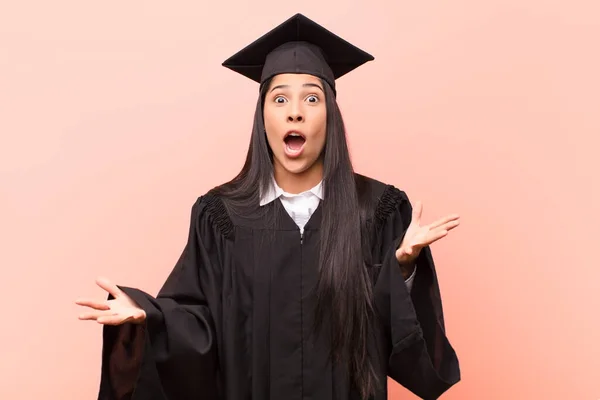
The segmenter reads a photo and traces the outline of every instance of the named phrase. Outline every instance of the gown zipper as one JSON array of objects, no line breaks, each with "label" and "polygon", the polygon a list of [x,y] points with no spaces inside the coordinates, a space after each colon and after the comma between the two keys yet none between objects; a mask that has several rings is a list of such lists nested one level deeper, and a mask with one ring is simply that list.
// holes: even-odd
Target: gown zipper
[{"label": "gown zipper", "polygon": [[303,241],[304,231],[302,228],[299,233],[300,233],[300,246],[301,244],[300,253],[300,291],[300,308],[301,312],[300,321],[301,345],[301,360],[300,364],[301,372],[301,389],[300,398],[303,399],[304,397],[304,327],[303,314],[304,310],[303,299],[304,295],[303,280]]}]

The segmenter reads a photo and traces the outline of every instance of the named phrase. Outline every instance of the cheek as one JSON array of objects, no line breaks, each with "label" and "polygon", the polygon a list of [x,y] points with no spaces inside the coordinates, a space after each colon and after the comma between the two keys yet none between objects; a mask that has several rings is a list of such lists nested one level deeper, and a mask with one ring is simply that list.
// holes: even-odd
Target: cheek
[{"label": "cheek", "polygon": [[263,111],[263,120],[267,133],[270,129],[272,124],[272,122],[274,119],[273,112],[269,109],[271,108],[266,107]]},{"label": "cheek", "polygon": [[275,113],[269,108],[265,108],[263,114],[264,122],[266,133],[267,140],[270,146],[273,147],[273,143],[278,140],[277,134],[278,130],[277,124],[275,122],[277,119]]},{"label": "cheek", "polygon": [[315,143],[318,144],[318,148],[323,148],[326,136],[326,115],[325,110],[316,115],[315,118],[316,126],[314,131],[315,133]]},{"label": "cheek", "polygon": [[266,138],[269,146],[273,151],[277,152],[280,150],[280,146],[275,145],[279,140],[274,133],[268,133],[273,131],[266,127],[267,131]]}]

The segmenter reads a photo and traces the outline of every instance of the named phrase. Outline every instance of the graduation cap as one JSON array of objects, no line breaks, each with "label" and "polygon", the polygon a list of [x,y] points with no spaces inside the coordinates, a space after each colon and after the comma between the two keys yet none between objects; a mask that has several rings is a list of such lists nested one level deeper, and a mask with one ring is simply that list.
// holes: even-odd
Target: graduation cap
[{"label": "graduation cap", "polygon": [[367,62],[374,60],[373,56],[360,49],[301,14],[296,14],[223,62],[223,66],[241,74],[261,85],[267,80],[278,74],[287,73],[297,73],[314,75],[323,79],[335,90],[335,80]]}]

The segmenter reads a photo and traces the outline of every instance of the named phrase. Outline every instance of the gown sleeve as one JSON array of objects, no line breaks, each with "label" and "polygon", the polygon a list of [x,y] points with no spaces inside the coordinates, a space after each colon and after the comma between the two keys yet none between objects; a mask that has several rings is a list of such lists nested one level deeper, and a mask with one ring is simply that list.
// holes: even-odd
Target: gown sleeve
[{"label": "gown sleeve", "polygon": [[146,311],[147,317],[144,324],[126,324],[118,326],[104,326],[99,400],[172,400],[197,398],[208,399],[219,399],[217,351],[217,328],[220,317],[221,283],[223,250],[227,225],[222,218],[224,210],[215,210],[217,203],[202,197],[193,205],[187,243],[179,259],[156,297],[135,288],[118,286]]},{"label": "gown sleeve", "polygon": [[430,247],[423,248],[415,261],[416,265],[415,274],[410,291],[405,283],[400,266],[395,254],[411,221],[412,208],[406,194],[390,185],[381,196],[376,214],[378,236],[377,245],[382,256],[380,273],[374,287],[375,306],[389,341],[388,376],[422,399],[437,399],[452,386],[460,381],[460,370],[457,356],[446,335],[440,290]]}]

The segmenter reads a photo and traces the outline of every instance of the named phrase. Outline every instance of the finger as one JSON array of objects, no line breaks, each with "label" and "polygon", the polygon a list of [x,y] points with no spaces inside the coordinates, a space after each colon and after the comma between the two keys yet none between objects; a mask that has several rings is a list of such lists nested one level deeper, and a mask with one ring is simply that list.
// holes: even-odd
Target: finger
[{"label": "finger", "polygon": [[106,310],[104,311],[95,311],[85,312],[80,314],[79,317],[80,320],[96,320],[99,318],[116,315],[119,314],[112,310]]},{"label": "finger", "polygon": [[455,221],[451,221],[444,225],[443,228],[445,230],[449,231],[459,226],[460,225],[460,221],[456,220]]},{"label": "finger", "polygon": [[411,222],[416,224],[419,225],[421,220],[423,206],[421,201],[416,201],[413,208],[412,214],[412,218]]},{"label": "finger", "polygon": [[435,229],[449,222],[458,220],[460,218],[458,214],[453,214],[446,216],[435,221],[429,225],[429,229]]},{"label": "finger", "polygon": [[97,322],[101,324],[112,325],[118,325],[137,320],[141,320],[145,314],[141,311],[135,311],[128,315],[118,314],[120,315],[111,315],[103,316],[97,319]]},{"label": "finger", "polygon": [[107,301],[100,301],[100,300],[81,298],[83,299],[77,299],[75,303],[78,305],[93,308],[97,310],[109,310],[110,306],[105,302]]},{"label": "finger", "polygon": [[449,231],[455,228],[460,225],[460,222],[457,220],[453,221],[451,221],[433,230],[433,232],[438,231]]},{"label": "finger", "polygon": [[120,325],[126,322],[127,322],[128,319],[123,317],[122,315],[117,315],[113,316],[105,316],[101,317],[96,320],[99,324],[108,325]]},{"label": "finger", "polygon": [[122,295],[122,291],[116,285],[106,278],[102,277],[98,277],[96,280],[97,285],[99,286],[110,294],[115,298],[117,298],[121,296]]},{"label": "finger", "polygon": [[449,231],[445,230],[440,229],[440,230],[433,231],[428,235],[426,240],[424,244],[426,246],[428,246],[446,236],[447,236],[448,232]]}]

